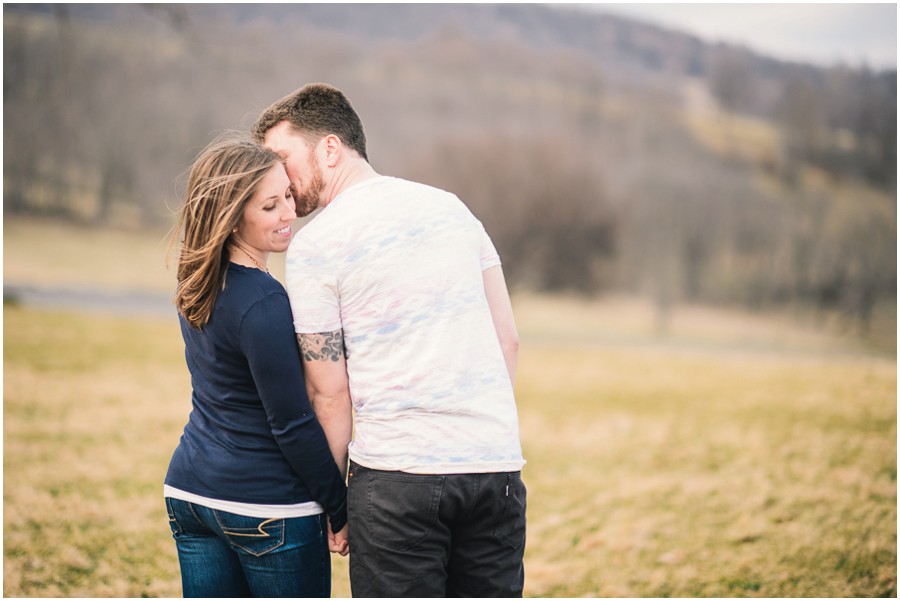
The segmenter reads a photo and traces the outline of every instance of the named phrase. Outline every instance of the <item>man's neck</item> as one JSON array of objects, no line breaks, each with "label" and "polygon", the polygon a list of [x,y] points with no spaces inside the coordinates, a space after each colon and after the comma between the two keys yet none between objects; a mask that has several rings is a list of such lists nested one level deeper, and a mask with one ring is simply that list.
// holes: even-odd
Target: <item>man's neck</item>
[{"label": "man's neck", "polygon": [[345,190],[359,183],[379,176],[379,174],[370,166],[368,162],[362,159],[356,159],[346,162],[334,168],[332,179],[327,183],[323,192],[323,201],[321,205],[323,208],[329,204]]}]

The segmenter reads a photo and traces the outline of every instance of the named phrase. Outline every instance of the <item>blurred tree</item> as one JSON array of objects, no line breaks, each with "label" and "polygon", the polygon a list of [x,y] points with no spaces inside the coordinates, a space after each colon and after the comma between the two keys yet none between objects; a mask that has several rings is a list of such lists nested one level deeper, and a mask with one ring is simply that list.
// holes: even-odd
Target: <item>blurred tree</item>
[{"label": "blurred tree", "polygon": [[[780,303],[805,303],[850,312],[864,325],[878,303],[896,296],[896,202],[855,196],[896,188],[896,72],[782,64],[741,49],[706,45],[695,39],[620,20],[592,18],[523,5],[455,7],[448,6],[210,5],[147,6],[115,5],[5,5],[4,14],[4,209],[116,224],[149,224],[170,219],[175,189],[195,154],[221,131],[248,126],[266,105],[309,81],[328,81],[347,91],[366,124],[373,164],[380,172],[432,183],[457,193],[488,226],[514,285],[589,293],[616,288],[654,296],[661,330],[677,302],[730,302],[753,306]],[[728,160],[683,128],[679,93],[685,73],[703,79],[730,114],[751,113],[760,125],[782,128],[786,173],[800,176],[780,183],[755,159]],[[734,146],[750,144],[731,120],[710,127],[728,127]],[[809,185],[809,166],[816,167],[816,187]]]},{"label": "blurred tree", "polygon": [[724,109],[736,113],[749,111],[756,105],[753,60],[749,53],[743,49],[721,46],[719,52],[714,55],[710,71],[710,86],[714,95]]},{"label": "blurred tree", "polygon": [[600,173],[590,165],[590,156],[582,155],[567,139],[550,137],[505,137],[461,138],[440,142],[434,152],[427,153],[412,167],[418,179],[455,192],[484,223],[504,261],[504,269],[512,285],[537,289],[564,290],[591,293],[608,287],[613,283],[599,265],[614,255],[616,240],[616,217],[607,200]]},{"label": "blurred tree", "polygon": [[824,118],[820,93],[808,74],[804,72],[788,82],[784,89],[782,98],[778,108],[778,114],[783,136],[785,163],[782,167],[782,172],[789,180],[794,178],[800,165],[811,161],[823,148],[823,132]]}]

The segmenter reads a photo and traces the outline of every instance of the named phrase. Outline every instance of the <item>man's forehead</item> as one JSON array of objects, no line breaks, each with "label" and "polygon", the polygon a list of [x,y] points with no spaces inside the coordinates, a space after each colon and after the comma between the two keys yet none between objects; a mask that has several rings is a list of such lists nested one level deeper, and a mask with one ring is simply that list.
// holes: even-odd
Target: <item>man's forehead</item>
[{"label": "man's forehead", "polygon": [[281,131],[277,125],[267,131],[264,136],[263,142],[268,147],[274,149],[284,144],[284,134],[282,130]]},{"label": "man's forehead", "polygon": [[290,123],[286,121],[282,121],[271,128],[267,131],[264,137],[264,144],[271,149],[276,151],[292,144],[294,138],[298,137],[291,131]]}]

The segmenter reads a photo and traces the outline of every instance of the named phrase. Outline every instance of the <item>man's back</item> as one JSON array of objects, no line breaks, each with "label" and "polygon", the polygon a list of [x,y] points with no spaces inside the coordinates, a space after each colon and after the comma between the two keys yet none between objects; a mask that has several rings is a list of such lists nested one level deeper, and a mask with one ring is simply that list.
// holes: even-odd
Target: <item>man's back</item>
[{"label": "man's back", "polygon": [[427,186],[389,177],[377,177],[348,188],[296,235],[287,256],[287,282],[297,333],[343,332],[351,394],[356,415],[356,435],[349,451],[353,460],[370,468],[434,474],[514,471],[522,468],[515,400],[484,292],[482,271],[501,263],[482,225],[454,195]]}]

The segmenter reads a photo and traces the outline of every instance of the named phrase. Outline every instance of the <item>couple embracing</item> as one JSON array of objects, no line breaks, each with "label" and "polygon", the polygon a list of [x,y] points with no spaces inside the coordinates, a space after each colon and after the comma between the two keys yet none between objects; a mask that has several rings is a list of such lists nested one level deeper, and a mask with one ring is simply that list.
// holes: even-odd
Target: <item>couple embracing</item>
[{"label": "couple embracing", "polygon": [[[348,555],[352,595],[359,597],[513,597],[523,595],[526,491],[520,473],[523,464],[513,390],[519,341],[499,257],[484,227],[455,195],[432,187],[378,174],[369,164],[362,122],[342,91],[325,84],[309,84],[271,105],[254,123],[251,139],[213,143],[194,162],[180,218],[176,300],[192,384],[192,411],[165,479],[165,502],[179,558],[185,597],[328,597],[331,591],[330,552]],[[286,288],[267,273],[268,255],[286,251]],[[322,210],[294,236],[294,219]]]}]

